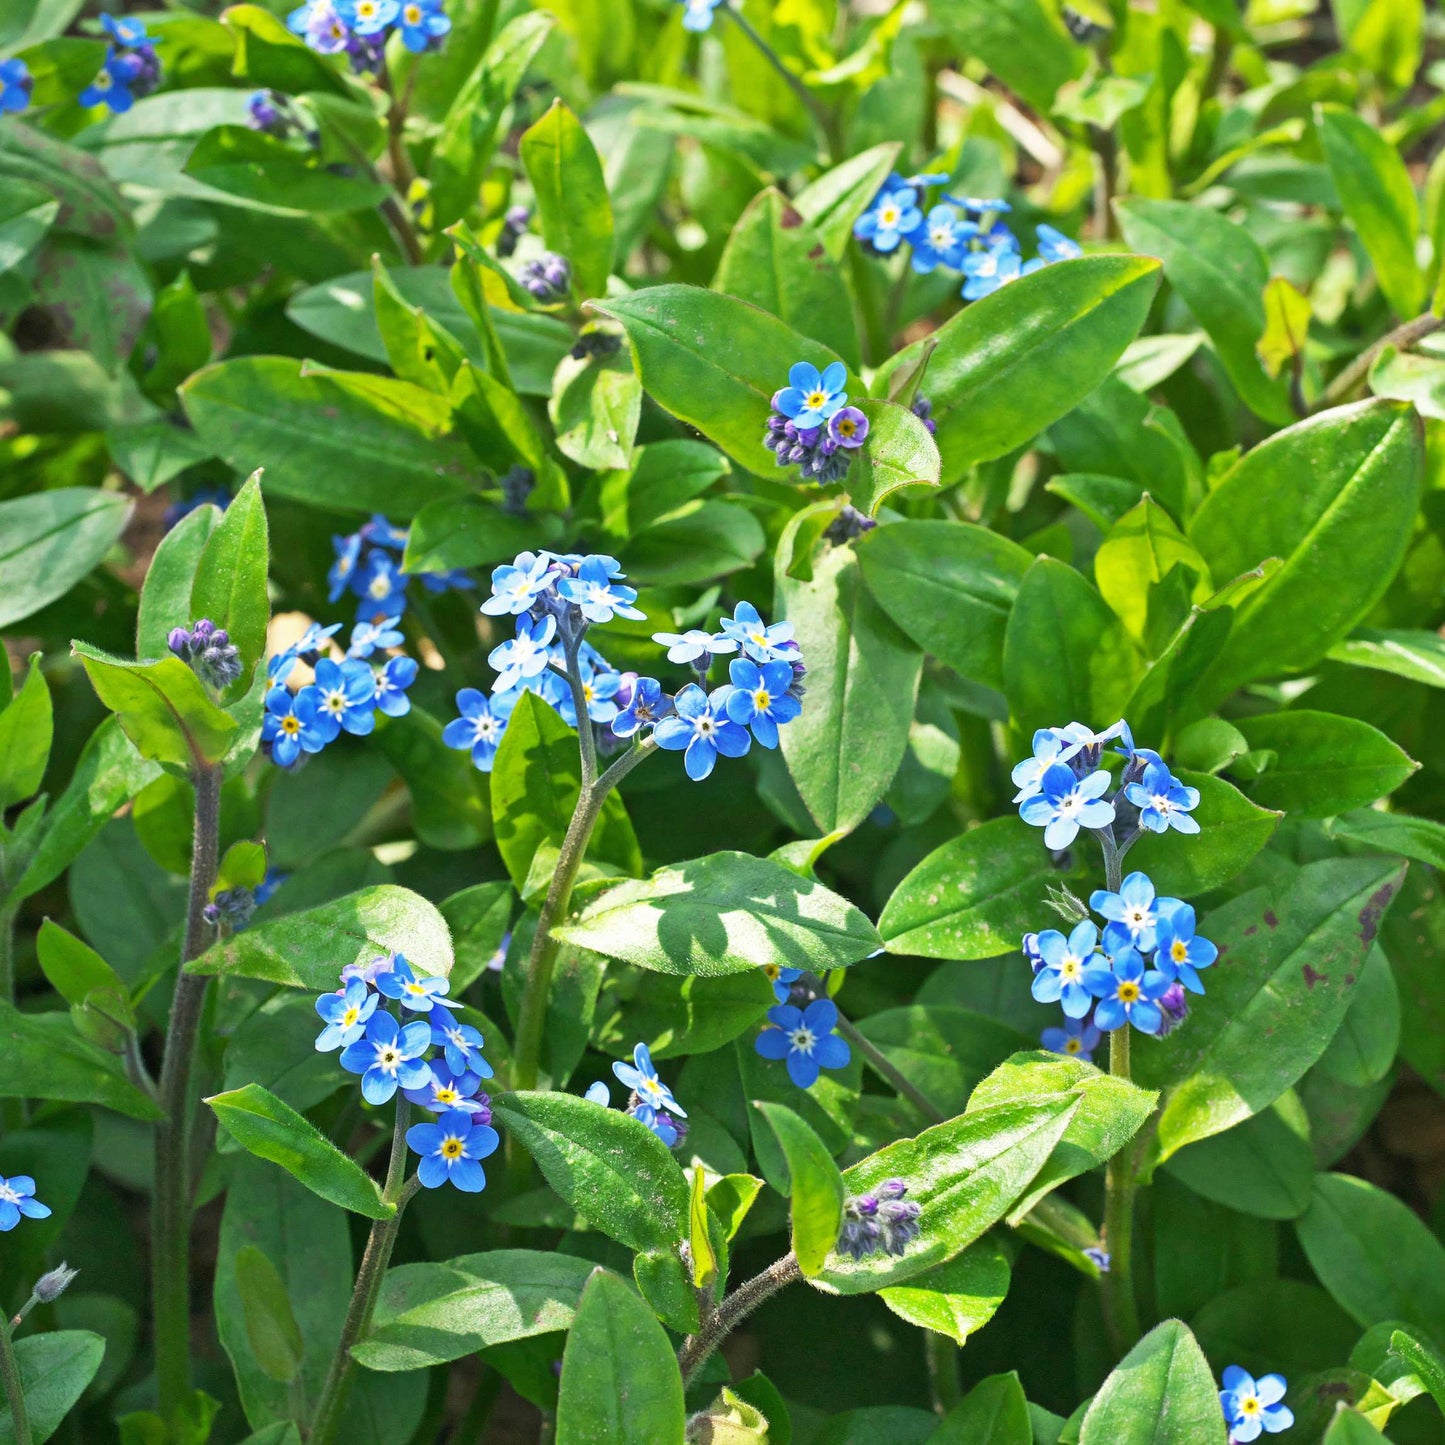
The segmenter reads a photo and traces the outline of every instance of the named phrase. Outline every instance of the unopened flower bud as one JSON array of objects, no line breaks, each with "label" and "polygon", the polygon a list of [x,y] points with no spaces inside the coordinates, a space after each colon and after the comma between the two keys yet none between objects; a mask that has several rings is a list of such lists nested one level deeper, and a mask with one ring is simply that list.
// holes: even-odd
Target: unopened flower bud
[{"label": "unopened flower bud", "polygon": [[42,1275],[33,1288],[33,1294],[40,1303],[51,1303],[67,1289],[77,1276],[79,1271],[71,1268],[63,1261],[62,1264]]}]

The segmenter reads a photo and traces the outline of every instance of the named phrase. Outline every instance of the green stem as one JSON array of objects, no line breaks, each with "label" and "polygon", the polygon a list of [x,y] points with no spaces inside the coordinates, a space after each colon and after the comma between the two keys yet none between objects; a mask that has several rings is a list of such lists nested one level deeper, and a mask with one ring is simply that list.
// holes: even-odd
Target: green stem
[{"label": "green stem", "polygon": [[677,1355],[685,1386],[737,1324],[774,1293],[802,1277],[796,1256],[790,1252],[741,1285],[724,1299],[701,1324],[697,1333],[687,1338]]},{"label": "green stem", "polygon": [[356,1279],[338,1345],[325,1380],[309,1439],[311,1445],[333,1445],[349,1393],[354,1370],[351,1349],[369,1328],[406,1206],[421,1184],[416,1174],[406,1180],[407,1152],[405,1137],[411,1106],[404,1097],[398,1094],[391,1153],[382,1199],[396,1206],[390,1217],[373,1222]]},{"label": "green stem", "polygon": [[961,1401],[963,1393],[959,1373],[959,1348],[951,1339],[926,1328],[924,1332],[926,1363],[936,1413],[945,1417]]},{"label": "green stem", "polygon": [[789,87],[812,117],[822,137],[831,162],[836,164],[841,158],[840,137],[833,119],[819,100],[806,88],[801,79],[790,70],[767,42],[734,5],[723,5],[722,10],[751,42],[767,62]]},{"label": "green stem", "polygon": [[920,1090],[869,1040],[840,1012],[835,1026],[838,1033],[844,1037],[858,1050],[864,1061],[877,1075],[917,1108],[932,1125],[946,1122],[947,1116]]},{"label": "green stem", "polygon": [[15,991],[14,961],[16,912],[18,904],[12,903],[8,893],[0,903],[0,998],[9,1003],[14,1003]]},{"label": "green stem", "polygon": [[1367,349],[1335,377],[1317,399],[1313,411],[1318,412],[1348,401],[1356,390],[1363,385],[1376,358],[1386,347],[1391,346],[1404,350],[1445,326],[1445,319],[1430,313],[1426,313],[1395,328]]},{"label": "green stem", "polygon": [[[511,1084],[517,1091],[535,1088],[540,1070],[541,1047],[548,998],[560,942],[552,936],[553,927],[567,916],[575,881],[606,797],[633,768],[656,750],[657,744],[650,738],[635,745],[589,785],[583,787],[558,857],[556,868],[541,909],[528,960],[524,990],[517,1021]],[[579,712],[579,719],[586,719],[585,706]]]},{"label": "green stem", "polygon": [[15,1445],[32,1445],[33,1439],[26,1409],[18,1366],[12,1343],[12,1331],[8,1323],[0,1322],[0,1380],[9,1404],[14,1430]]},{"label": "green stem", "polygon": [[207,984],[206,977],[186,973],[184,965],[202,953],[212,932],[203,915],[217,871],[222,773],[219,766],[202,766],[193,771],[195,802],[192,856],[186,930],[161,1069],[158,1101],[164,1113],[156,1128],[152,1217],[152,1312],[158,1400],[163,1419],[175,1420],[188,1403],[191,1389],[189,1342],[190,1317],[189,1242],[192,1197],[190,1149],[193,1114],[191,1078]]}]

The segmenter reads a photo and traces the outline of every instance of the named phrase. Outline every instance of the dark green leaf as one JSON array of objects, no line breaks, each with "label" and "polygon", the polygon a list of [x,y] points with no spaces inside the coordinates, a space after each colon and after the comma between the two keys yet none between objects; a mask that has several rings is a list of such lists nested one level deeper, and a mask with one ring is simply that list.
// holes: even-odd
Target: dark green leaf
[{"label": "dark green leaf", "polygon": [[135,1119],[150,1120],[161,1116],[152,1098],[141,1092],[125,1075],[119,1059],[87,1042],[78,1034],[70,1016],[62,1012],[24,1013],[0,1000],[0,1042],[7,1064],[0,1076],[0,1097],[45,1099],[98,1104]]},{"label": "dark green leaf", "polygon": [[245,1329],[252,1353],[264,1374],[279,1384],[289,1384],[299,1376],[303,1358],[304,1344],[286,1292],[286,1286],[275,1266],[264,1252],[254,1246],[246,1245],[237,1252],[234,1262],[236,1285],[243,1313]]},{"label": "dark green leaf", "polygon": [[963,1401],[948,1412],[938,1430],[929,1439],[928,1445],[1033,1445],[1034,1436],[1025,1395],[1016,1372],[988,1376],[973,1387]]},{"label": "dark green leaf", "polygon": [[1061,85],[1077,76],[1084,68],[1083,49],[1072,42],[1054,10],[1039,0],[942,0],[937,9],[937,19],[961,53],[977,57],[1001,80],[1041,113],[1047,114]]},{"label": "dark green leaf", "polygon": [[411,822],[419,840],[427,846],[445,850],[465,850],[491,838],[492,827],[487,776],[474,767],[468,753],[449,748],[442,741],[443,724],[415,704],[404,716],[386,720],[375,732],[376,745],[406,782],[411,799]]},{"label": "dark green leaf", "polygon": [[1370,809],[1364,809],[1332,819],[1327,825],[1328,835],[1338,840],[1363,846],[1371,850],[1397,854],[1445,870],[1445,825],[1435,820]]},{"label": "dark green leaf", "polygon": [[1201,824],[1201,833],[1189,836],[1171,829],[1167,834],[1144,833],[1130,852],[1130,865],[1147,873],[1161,893],[1187,898],[1211,891],[1239,873],[1266,845],[1280,823],[1281,814],[1258,806],[1223,779],[1181,768],[1174,770],[1178,779],[1200,791],[1200,803],[1192,814]]},{"label": "dark green leaf", "polygon": [[[106,1346],[102,1336],[87,1330],[59,1330],[20,1338],[12,1346],[34,1445],[41,1445],[55,1433],[99,1370]],[[0,1445],[14,1445],[16,1437],[10,1410],[0,1415]]]},{"label": "dark green leaf", "polygon": [[971,1010],[933,1003],[918,1003],[884,1010],[859,1021],[858,1028],[946,1117],[962,1111],[976,1085],[1011,1053],[1030,1047],[1030,1041],[1012,1027]]},{"label": "dark green leaf", "polygon": [[245,126],[221,125],[207,132],[194,146],[183,172],[201,184],[240,199],[267,212],[303,214],[356,211],[377,205],[387,195],[387,187],[373,175],[339,173],[336,168],[325,165],[313,151],[296,147],[285,140]]},{"label": "dark green leaf", "polygon": [[1165,1168],[1200,1195],[1241,1212],[1268,1219],[1295,1219],[1309,1206],[1315,1159],[1310,1145],[1308,1119],[1295,1096],[1286,1093],[1275,1105],[1216,1135],[1187,1146],[1169,1158]]}]

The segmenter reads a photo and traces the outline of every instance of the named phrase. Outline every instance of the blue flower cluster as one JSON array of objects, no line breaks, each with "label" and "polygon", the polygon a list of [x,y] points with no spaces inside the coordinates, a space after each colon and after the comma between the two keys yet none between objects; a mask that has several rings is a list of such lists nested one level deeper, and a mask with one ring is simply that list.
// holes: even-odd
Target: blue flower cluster
[{"label": "blue flower cluster", "polygon": [[1282,1402],[1287,1389],[1287,1380],[1275,1372],[1255,1379],[1239,1366],[1231,1365],[1223,1371],[1220,1401],[1230,1433],[1229,1445],[1249,1445],[1263,1433],[1276,1434],[1290,1428],[1294,1422],[1293,1412]]},{"label": "blue flower cluster", "polygon": [[980,299],[1018,277],[1058,261],[1075,258],[1083,254],[1079,245],[1050,225],[1037,225],[1037,256],[1024,261],[1018,236],[1000,219],[1012,208],[1000,198],[948,197],[924,210],[926,192],[948,180],[944,174],[925,173],[906,178],[894,173],[885,182],[866,211],[855,222],[854,235],[869,251],[888,256],[906,244],[910,249],[910,264],[915,272],[926,275],[942,267],[964,274],[963,297],[968,300]]},{"label": "blue flower cluster", "polygon": [[92,82],[78,97],[79,105],[89,108],[103,105],[116,115],[128,111],[136,100],[152,93],[161,81],[161,68],[153,40],[147,33],[144,22],[137,18],[116,16],[106,13],[99,18],[110,40],[104,63]]},{"label": "blue flower cluster", "polygon": [[16,57],[0,60],[0,113],[21,113],[29,107],[34,82],[26,62]]},{"label": "blue flower cluster", "polygon": [[802,1007],[790,1002],[778,1004],[768,1010],[769,1024],[755,1038],[755,1051],[767,1060],[784,1060],[792,1083],[806,1090],[815,1083],[822,1069],[841,1069],[852,1059],[848,1042],[834,1032],[838,1019],[838,1007],[828,998],[816,998]]},{"label": "blue flower cluster", "polygon": [[[377,622],[360,622],[353,628],[350,646],[342,662],[322,653],[341,624],[323,628],[314,622],[296,643],[269,659],[267,670],[272,685],[266,696],[261,738],[273,762],[286,769],[295,766],[303,754],[316,754],[343,732],[362,737],[374,731],[376,713],[394,717],[407,714],[411,705],[407,692],[419,674],[416,660],[403,654],[390,656],[379,665],[370,660],[378,650],[397,647],[403,641],[397,615]],[[293,692],[285,685],[299,661],[314,667],[314,681]]]},{"label": "blue flower cluster", "polygon": [[379,69],[388,32],[394,27],[406,48],[416,54],[439,48],[452,25],[445,11],[445,0],[309,0],[288,15],[287,27],[320,54],[347,54],[356,73],[372,73]]},{"label": "blue flower cluster", "polygon": [[1219,954],[1215,944],[1196,934],[1195,910],[1182,900],[1156,896],[1154,885],[1144,873],[1135,871],[1124,879],[1117,893],[1098,889],[1090,896],[1090,907],[1106,920],[1102,935],[1092,919],[1081,919],[1067,935],[1053,928],[1024,936],[1023,951],[1034,972],[1032,994],[1039,1002],[1060,1004],[1066,1017],[1066,1026],[1045,1031],[1044,1047],[1089,1060],[1103,1033],[1128,1025],[1150,1035],[1166,1034],[1187,1015],[1185,992],[1204,994],[1200,971],[1213,965]]},{"label": "blue flower cluster", "polygon": [[447,980],[418,973],[400,953],[342,969],[340,990],[320,995],[314,1006],[325,1025],[314,1045],[321,1053],[340,1049],[339,1062],[347,1071],[361,1076],[361,1096],[372,1105],[386,1104],[400,1090],[408,1101],[439,1117],[413,1126],[406,1132],[407,1145],[421,1158],[417,1173],[423,1187],[435,1188],[449,1182],[464,1192],[481,1192],[487,1181],[480,1161],[496,1151],[500,1139],[491,1124],[490,1098],[479,1085],[494,1072],[481,1053],[484,1041],[480,1031],[456,1018]]},{"label": "blue flower cluster", "polygon": [[0,1232],[7,1232],[14,1229],[22,1216],[34,1219],[43,1219],[51,1216],[52,1210],[35,1198],[36,1184],[31,1176],[18,1175],[7,1178],[0,1175]]},{"label": "blue flower cluster", "polygon": [[[678,1104],[669,1087],[660,1080],[646,1043],[638,1042],[633,1049],[633,1062],[615,1061],[612,1066],[615,1077],[631,1092],[623,1111],[644,1124],[670,1149],[687,1137],[686,1111]],[[610,1093],[606,1083],[598,1080],[589,1087],[585,1095],[587,1099],[604,1107],[610,1106]]]},{"label": "blue flower cluster", "polygon": [[[456,694],[460,717],[448,724],[442,736],[447,746],[470,752],[475,767],[490,772],[515,705],[523,692],[536,693],[574,727],[578,725],[577,708],[568,677],[569,659],[575,659],[589,722],[603,730],[602,743],[612,746],[650,730],[660,749],[683,752],[685,771],[695,781],[710,776],[719,754],[733,758],[747,754],[754,739],[768,749],[778,746],[778,729],[800,714],[805,669],[789,623],[766,624],[751,603],[741,602],[716,632],[655,633],[654,640],[667,647],[669,661],[692,666],[699,680],[668,696],[657,679],[615,669],[583,636],[589,627],[615,618],[644,619],[616,559],[602,554],[560,554],[524,552],[492,573],[492,596],[481,605],[485,615],[514,617],[514,635],[493,649],[488,660],[497,673],[490,695],[469,687]],[[741,653],[730,662],[728,683],[705,690],[713,657]]]},{"label": "blue flower cluster", "polygon": [[[1072,844],[1081,828],[1114,837],[1114,824],[1119,824],[1125,832],[1117,841],[1121,852],[1143,831],[1197,833],[1200,825],[1191,815],[1199,802],[1199,792],[1176,779],[1156,751],[1136,747],[1127,722],[1122,720],[1098,734],[1078,722],[1038,730],[1033,736],[1033,755],[1017,764],[1010,775],[1018,790],[1013,800],[1025,822],[1044,828],[1044,845],[1057,852]],[[1116,751],[1125,758],[1118,789],[1111,798],[1105,796],[1114,782],[1109,772],[1100,766],[1105,743],[1117,739]]]},{"label": "blue flower cluster", "polygon": [[866,442],[870,421],[860,409],[847,405],[846,369],[841,362],[834,362],[821,372],[810,363],[800,362],[789,368],[789,385],[773,394],[763,445],[775,453],[776,466],[798,465],[803,477],[821,483],[838,482],[848,471],[854,452]]},{"label": "blue flower cluster", "polygon": [[[402,571],[401,560],[407,544],[408,531],[393,526],[386,517],[376,513],[353,534],[332,537],[336,559],[328,573],[329,601],[336,604],[348,591],[357,598],[357,620],[375,622],[398,619],[407,609],[407,587],[413,576]],[[455,569],[446,572],[414,574],[429,593],[442,593],[450,589],[467,590],[474,584],[466,570]]]}]

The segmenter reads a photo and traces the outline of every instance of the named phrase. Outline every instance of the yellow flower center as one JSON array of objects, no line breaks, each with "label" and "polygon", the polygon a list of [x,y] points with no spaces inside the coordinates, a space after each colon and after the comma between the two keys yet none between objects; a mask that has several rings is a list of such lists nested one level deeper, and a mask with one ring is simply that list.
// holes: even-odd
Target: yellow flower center
[{"label": "yellow flower center", "polygon": [[1118,997],[1120,1002],[1128,1004],[1139,1000],[1141,996],[1141,991],[1138,984],[1131,981],[1120,982],[1118,989]]},{"label": "yellow flower center", "polygon": [[1185,962],[1187,958],[1187,946],[1182,940],[1176,939],[1172,944],[1170,949],[1171,957],[1176,964]]},{"label": "yellow flower center", "polygon": [[288,715],[283,717],[280,724],[281,730],[289,735],[295,735],[299,733],[301,726],[299,719],[293,715]]},{"label": "yellow flower center", "polygon": [[458,1091],[452,1087],[438,1087],[435,1092],[435,1097],[438,1102],[450,1104],[456,1102],[460,1097]]},{"label": "yellow flower center", "polygon": [[850,418],[843,418],[837,422],[836,429],[841,436],[848,437],[852,437],[856,430],[856,423]]},{"label": "yellow flower center", "polygon": [[808,408],[814,410],[819,409],[827,403],[827,394],[817,389],[806,396],[806,403]]},{"label": "yellow flower center", "polygon": [[389,582],[385,574],[379,574],[369,585],[369,594],[375,599],[380,600],[389,596],[390,588]]},{"label": "yellow flower center", "polygon": [[348,1028],[354,1026],[359,1017],[359,1007],[352,1006],[347,1008],[343,1014],[341,1022],[344,1028]]},{"label": "yellow flower center", "polygon": [[1240,1411],[1246,1415],[1254,1415],[1259,1413],[1262,1407],[1258,1398],[1254,1396],[1247,1396],[1239,1401]]},{"label": "yellow flower center", "polygon": [[1072,956],[1066,956],[1060,967],[1060,974],[1065,980],[1072,981],[1078,979],[1081,973],[1081,965],[1079,960]]},{"label": "yellow flower center", "polygon": [[113,79],[109,72],[104,69],[97,74],[94,82],[95,88],[103,91],[110,89],[113,83]]},{"label": "yellow flower center", "polygon": [[776,981],[780,976],[781,969],[779,965],[775,964],[765,964],[762,967],[766,977],[770,980]]},{"label": "yellow flower center", "polygon": [[897,207],[892,205],[885,205],[879,209],[878,218],[880,226],[887,228],[891,228],[896,225],[900,218],[901,214]]},{"label": "yellow flower center", "polygon": [[416,5],[407,5],[403,12],[404,22],[408,25],[415,25],[420,22],[422,13],[420,7]]},{"label": "yellow flower center", "polygon": [[453,1160],[463,1157],[463,1143],[461,1139],[454,1136],[449,1136],[444,1140],[440,1151],[443,1157],[449,1160]]},{"label": "yellow flower center", "polygon": [[1065,1042],[1065,1052],[1072,1055],[1080,1052],[1082,1047],[1080,1039],[1070,1038]]},{"label": "yellow flower center", "polygon": [[753,695],[753,699],[756,709],[760,712],[764,712],[770,707],[771,701],[771,694],[764,688],[758,688]]}]

